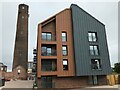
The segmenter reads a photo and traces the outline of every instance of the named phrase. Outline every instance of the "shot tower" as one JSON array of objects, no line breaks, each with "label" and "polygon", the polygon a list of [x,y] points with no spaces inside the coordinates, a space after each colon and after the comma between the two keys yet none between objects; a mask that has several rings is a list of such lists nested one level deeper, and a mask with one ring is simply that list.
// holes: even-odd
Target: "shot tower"
[{"label": "shot tower", "polygon": [[14,55],[13,64],[13,68],[14,78],[21,79],[27,79],[27,70],[28,54],[28,16],[29,18],[28,9],[29,8],[28,5],[22,4],[19,5],[18,14],[17,22],[16,37],[15,42]]}]

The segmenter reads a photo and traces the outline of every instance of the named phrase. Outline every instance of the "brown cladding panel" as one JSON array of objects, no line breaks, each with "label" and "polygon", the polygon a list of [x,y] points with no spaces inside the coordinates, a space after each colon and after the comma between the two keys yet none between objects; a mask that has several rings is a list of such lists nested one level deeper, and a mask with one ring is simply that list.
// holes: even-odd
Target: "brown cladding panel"
[{"label": "brown cladding panel", "polygon": [[[74,76],[75,74],[74,61],[73,46],[72,28],[71,16],[71,12],[70,9],[67,9],[61,12],[62,13],[57,14],[55,19],[50,20],[50,22],[46,24],[44,24],[44,22],[41,24],[39,24],[38,29],[38,50],[37,57],[38,55],[37,60],[38,62],[37,67],[38,71],[37,73],[38,77],[41,77],[41,75],[48,75],[46,71],[45,73],[43,72],[42,74],[41,69],[41,59],[52,59],[53,57],[57,59],[57,69],[56,73],[52,72],[48,72],[50,75],[54,75],[52,74],[59,76],[59,77],[64,76]],[[42,56],[41,58],[41,44],[44,44],[42,43],[47,44],[48,44],[48,45],[52,43],[52,44],[56,44],[57,57],[55,56]],[[54,40],[54,43],[50,41],[49,42],[45,41],[43,41],[41,40],[41,36],[42,32],[51,32],[54,36],[55,34],[56,40],[55,42]],[[68,56],[66,56],[66,57],[62,55],[62,45],[67,45],[68,51]],[[68,59],[68,71],[63,71],[63,59]],[[62,38],[61,34],[62,36],[62,31],[66,32],[67,34],[67,42],[62,42],[62,41],[61,37]]]},{"label": "brown cladding panel", "polygon": [[[57,62],[58,60],[57,65],[58,68],[59,66],[58,71],[58,76],[74,76],[75,73],[74,62],[73,46],[72,28],[71,15],[71,13],[70,9],[65,9],[64,11],[56,15],[56,34],[57,38],[56,36],[57,42]],[[64,57],[62,54],[62,45],[67,45],[68,55],[69,56]],[[63,59],[68,59],[68,71],[63,71]],[[62,39],[62,32],[66,32],[67,34],[67,42],[64,42],[63,44]]]},{"label": "brown cladding panel", "polygon": [[40,73],[41,69],[41,29],[42,31],[41,27],[42,27],[40,23],[38,26],[38,35],[37,48],[37,77],[41,77]]}]

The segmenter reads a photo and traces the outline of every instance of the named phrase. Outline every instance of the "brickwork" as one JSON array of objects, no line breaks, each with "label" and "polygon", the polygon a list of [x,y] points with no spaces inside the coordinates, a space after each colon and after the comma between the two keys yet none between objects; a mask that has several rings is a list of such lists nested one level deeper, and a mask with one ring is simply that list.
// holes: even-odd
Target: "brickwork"
[{"label": "brickwork", "polygon": [[[27,73],[26,69],[20,66],[19,66],[13,70],[13,75],[14,79],[27,79],[27,75],[26,71]],[[18,73],[18,68],[20,71],[19,75]]]},{"label": "brickwork", "polygon": [[[90,84],[89,83],[89,77],[88,76],[74,77],[57,77],[55,76],[52,78],[53,88],[80,88],[90,86],[94,86]],[[108,84],[106,78],[107,80],[106,76],[102,75],[104,76],[98,76],[98,85],[107,85]],[[39,83],[37,83],[39,88],[42,88],[41,83],[42,82],[40,78],[36,81]]]},{"label": "brickwork", "polygon": [[55,84],[55,88],[77,88],[84,87],[88,86],[88,77],[61,77],[63,78],[59,77],[58,78],[54,78],[53,81]]},{"label": "brickwork", "polygon": [[[14,53],[13,66],[13,70],[14,78],[22,77],[20,78],[22,79],[26,79],[27,75],[27,71],[28,55],[28,6],[24,4],[20,4],[19,7],[18,13],[17,26],[16,36],[15,45]],[[20,73],[18,77],[18,69],[16,69],[20,66],[21,68],[21,73]]]},{"label": "brickwork", "polygon": [[99,85],[104,85],[108,84],[107,77],[106,75],[99,75],[98,77]]}]

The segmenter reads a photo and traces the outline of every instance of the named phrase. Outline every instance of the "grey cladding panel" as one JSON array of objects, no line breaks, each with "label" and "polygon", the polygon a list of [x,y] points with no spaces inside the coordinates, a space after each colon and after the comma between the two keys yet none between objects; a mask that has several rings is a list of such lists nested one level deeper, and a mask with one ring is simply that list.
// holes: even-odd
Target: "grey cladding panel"
[{"label": "grey cladding panel", "polygon": [[[105,28],[104,24],[103,24],[96,19],[80,8],[76,5],[72,4],[74,5],[71,5],[72,16],[73,30],[74,47],[75,60],[76,70],[76,76],[93,75],[105,75],[111,73],[111,70],[110,63],[108,50],[106,37]],[[100,59],[101,61],[102,70],[91,70],[91,59]],[[98,56],[90,56],[89,53],[89,45],[98,45],[99,47],[100,55]],[[94,43],[90,43],[88,40],[88,31],[98,32],[97,33],[98,41]]]}]

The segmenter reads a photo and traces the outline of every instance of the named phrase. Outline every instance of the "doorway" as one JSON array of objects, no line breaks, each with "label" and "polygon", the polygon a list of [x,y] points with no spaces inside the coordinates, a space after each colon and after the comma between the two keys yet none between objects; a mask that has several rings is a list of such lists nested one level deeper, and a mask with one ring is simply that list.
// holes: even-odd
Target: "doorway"
[{"label": "doorway", "polygon": [[42,88],[53,88],[52,85],[53,87],[52,82],[52,76],[42,76],[41,79],[41,84]]},{"label": "doorway", "polygon": [[96,75],[91,75],[93,76],[89,76],[89,84],[92,85],[90,84],[94,85],[98,85],[98,76]]}]

